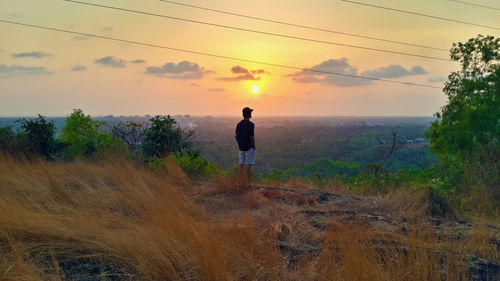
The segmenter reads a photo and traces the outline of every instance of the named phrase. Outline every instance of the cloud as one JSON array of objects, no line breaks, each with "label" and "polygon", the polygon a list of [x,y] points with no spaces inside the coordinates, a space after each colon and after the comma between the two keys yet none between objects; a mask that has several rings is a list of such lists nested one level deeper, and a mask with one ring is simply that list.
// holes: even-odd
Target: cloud
[{"label": "cloud", "polygon": [[421,66],[414,66],[409,70],[399,65],[392,64],[386,67],[381,67],[373,70],[369,70],[361,73],[362,76],[366,76],[376,78],[397,78],[405,76],[420,75],[429,73]]},{"label": "cloud", "polygon": [[182,61],[177,64],[173,62],[169,62],[161,66],[155,66],[147,67],[145,74],[152,75],[159,77],[162,77],[170,79],[193,79],[191,80],[199,79],[205,76],[205,75],[215,73],[215,72],[210,70],[206,70],[204,67],[200,67],[197,63],[186,61]]},{"label": "cloud", "polygon": [[223,81],[235,81],[252,80],[258,80],[262,79],[260,77],[256,77],[251,74],[243,74],[245,75],[241,75],[234,77],[219,77],[218,80]]},{"label": "cloud", "polygon": [[49,71],[44,67],[37,67],[18,65],[10,65],[10,66],[1,64],[3,65],[0,65],[0,77],[3,78],[14,76],[25,75],[49,75],[54,73],[50,71]]},{"label": "cloud", "polygon": [[124,68],[126,65],[126,61],[122,59],[112,56],[106,56],[108,57],[103,57],[99,59],[96,59],[95,62],[97,64],[101,64],[101,65],[113,67],[118,68]]},{"label": "cloud", "polygon": [[[357,68],[349,64],[349,63],[346,57],[339,59],[330,59],[307,69],[315,70],[311,71],[302,70],[302,71],[286,75],[286,77],[291,77],[295,82],[302,83],[321,83],[327,85],[332,85],[342,87],[360,86],[372,84],[374,80],[351,77],[348,76],[363,76],[377,79],[388,78],[395,78],[413,75],[419,75],[428,73],[422,66],[414,66],[409,70],[399,65],[395,65],[393,64],[386,67],[381,67],[376,69],[364,71],[359,75]],[[325,73],[315,72],[314,71],[320,71],[338,73],[338,75]]]},{"label": "cloud", "polygon": [[343,75],[338,75],[303,70],[295,73],[286,75],[287,77],[291,77],[295,82],[302,83],[319,83],[344,87],[367,85],[373,83],[370,80],[360,79],[344,76],[345,75],[357,75],[357,68],[349,64],[346,57],[339,59],[331,59],[309,68],[307,68],[312,70],[338,73]]},{"label": "cloud", "polygon": [[12,13],[8,15],[9,18],[14,19],[19,19],[24,17],[21,15],[22,14],[17,13]]},{"label": "cloud", "polygon": [[141,59],[137,59],[132,61],[129,63],[137,64],[141,64],[147,62],[145,60]]},{"label": "cloud", "polygon": [[196,87],[200,86],[200,84],[196,83],[191,83],[188,85]]},{"label": "cloud", "polygon": [[92,37],[87,36],[80,35],[72,37],[72,39],[77,40],[87,40],[91,38]]},{"label": "cloud", "polygon": [[87,69],[87,67],[83,65],[77,65],[73,67],[72,67],[71,71],[77,72],[80,71],[86,71]]},{"label": "cloud", "polygon": [[262,69],[253,70],[249,70],[238,65],[231,68],[231,72],[234,74],[241,74],[233,77],[219,77],[218,80],[223,81],[233,81],[252,80],[258,80],[262,79],[254,74],[271,74]]},{"label": "cloud", "polygon": [[37,59],[51,56],[51,54],[46,53],[38,51],[33,51],[31,52],[15,53],[11,55],[12,57],[17,58],[37,58]]},{"label": "cloud", "polygon": [[431,77],[426,80],[428,82],[439,83],[447,81],[447,78],[444,76],[439,76],[435,77]]},{"label": "cloud", "polygon": [[209,88],[208,91],[213,92],[224,92],[227,90],[224,88]]}]

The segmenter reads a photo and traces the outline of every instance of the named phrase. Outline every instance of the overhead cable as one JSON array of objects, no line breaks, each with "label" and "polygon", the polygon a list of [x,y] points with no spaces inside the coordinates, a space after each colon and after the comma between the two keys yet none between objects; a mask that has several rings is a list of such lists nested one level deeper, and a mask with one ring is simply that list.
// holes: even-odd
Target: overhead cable
[{"label": "overhead cable", "polygon": [[138,45],[157,48],[193,54],[212,57],[229,60],[251,63],[276,67],[296,70],[330,75],[334,75],[354,78],[368,80],[412,86],[416,86],[429,88],[442,89],[441,87],[424,84],[385,79],[381,79],[373,77],[361,76],[335,72],[318,70],[309,68],[304,68],[280,64],[271,63],[262,61],[252,60],[234,57],[197,51],[190,50],[149,43],[118,38],[74,31],[63,29],[31,24],[0,19],[0,23],[4,23],[40,29],[47,30],[76,35],[102,39],[118,42]]},{"label": "overhead cable", "polygon": [[500,11],[500,8],[498,8],[490,6],[482,5],[474,3],[463,1],[453,0],[449,0],[449,1],[463,4],[473,6],[479,7],[487,9]]},{"label": "overhead cable", "polygon": [[181,21],[189,22],[199,24],[206,25],[235,30],[262,34],[272,36],[292,39],[317,43],[347,47],[379,52],[410,56],[428,59],[445,61],[449,61],[448,58],[429,56],[383,49],[360,46],[335,42],[319,40],[315,39],[295,36],[269,32],[250,29],[218,24],[183,18],[176,17],[159,14],[123,8],[92,3],[78,1],[72,0],[64,0],[67,2],[80,4],[102,8],[110,9],[139,14],[164,18]]},{"label": "overhead cable", "polygon": [[232,12],[225,10],[216,9],[199,6],[178,2],[166,0],[160,0],[161,2],[193,8],[198,9],[219,13],[240,17],[267,22],[301,28],[343,35],[385,42],[404,45],[409,46],[429,49],[447,52],[450,51],[447,49],[417,44],[406,42],[375,37],[344,32],[331,29],[322,28],[299,24],[288,22],[253,16]]},{"label": "overhead cable", "polygon": [[353,1],[349,0],[341,0],[341,1],[350,3],[360,5],[371,7],[388,10],[404,13],[409,14],[436,19],[452,22],[459,23],[467,25],[476,26],[490,29],[499,30],[500,30],[500,28],[492,26],[479,24],[475,23],[467,22],[459,20],[447,18],[431,15],[410,11],[381,6],[366,3]]}]

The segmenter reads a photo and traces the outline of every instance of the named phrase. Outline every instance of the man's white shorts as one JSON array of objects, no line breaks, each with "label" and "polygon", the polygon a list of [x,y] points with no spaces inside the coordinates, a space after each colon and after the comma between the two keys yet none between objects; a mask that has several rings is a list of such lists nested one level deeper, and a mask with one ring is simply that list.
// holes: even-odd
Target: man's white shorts
[{"label": "man's white shorts", "polygon": [[244,151],[240,151],[239,154],[239,164],[244,164],[255,165],[256,157],[256,150],[252,148],[248,149],[250,150]]}]

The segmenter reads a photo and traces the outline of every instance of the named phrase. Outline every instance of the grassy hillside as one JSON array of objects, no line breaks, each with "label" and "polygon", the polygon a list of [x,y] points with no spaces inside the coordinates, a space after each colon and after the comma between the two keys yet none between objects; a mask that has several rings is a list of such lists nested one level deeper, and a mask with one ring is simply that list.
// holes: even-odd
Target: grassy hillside
[{"label": "grassy hillside", "polygon": [[431,219],[426,214],[426,195],[418,192],[391,193],[386,197],[367,197],[350,195],[340,186],[325,187],[328,192],[316,191],[306,184],[290,182],[288,187],[257,186],[252,188],[239,187],[233,177],[219,175],[211,180],[191,182],[173,162],[166,162],[167,173],[154,174],[123,159],[114,159],[98,162],[79,161],[70,163],[19,161],[0,153],[0,280],[371,280],[459,280],[466,277],[496,278],[491,272],[499,262],[498,228],[476,221],[472,223]]}]

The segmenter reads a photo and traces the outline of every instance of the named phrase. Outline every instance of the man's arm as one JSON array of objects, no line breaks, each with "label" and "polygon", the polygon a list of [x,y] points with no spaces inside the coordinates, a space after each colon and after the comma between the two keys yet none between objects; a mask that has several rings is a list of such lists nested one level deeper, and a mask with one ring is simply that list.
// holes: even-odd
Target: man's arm
[{"label": "man's arm", "polygon": [[255,139],[254,136],[252,136],[250,137],[252,148],[255,149],[256,149],[255,143]]}]

